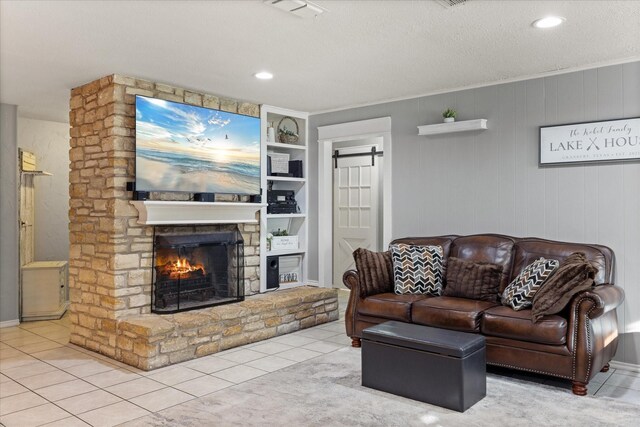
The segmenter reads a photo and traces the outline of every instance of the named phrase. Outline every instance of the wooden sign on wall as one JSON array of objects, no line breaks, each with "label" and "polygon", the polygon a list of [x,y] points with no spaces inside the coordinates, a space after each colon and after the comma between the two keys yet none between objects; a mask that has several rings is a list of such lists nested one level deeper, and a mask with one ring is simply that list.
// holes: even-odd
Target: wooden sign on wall
[{"label": "wooden sign on wall", "polygon": [[579,123],[540,127],[539,160],[539,165],[556,165],[570,163],[577,163],[640,160],[640,118],[625,119]]}]

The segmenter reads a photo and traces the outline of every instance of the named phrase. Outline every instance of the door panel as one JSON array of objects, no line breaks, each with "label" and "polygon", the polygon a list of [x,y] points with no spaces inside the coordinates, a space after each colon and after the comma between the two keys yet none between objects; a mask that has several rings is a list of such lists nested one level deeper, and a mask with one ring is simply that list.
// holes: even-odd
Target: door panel
[{"label": "door panel", "polygon": [[[371,156],[364,155],[356,157],[338,158],[338,167],[334,168],[333,251],[333,281],[334,287],[345,287],[342,283],[342,275],[346,270],[354,268],[353,251],[360,247],[378,251],[378,222],[379,166],[377,161],[375,166],[371,166]],[[370,152],[371,146],[358,146],[339,150],[341,154],[365,152]]]}]

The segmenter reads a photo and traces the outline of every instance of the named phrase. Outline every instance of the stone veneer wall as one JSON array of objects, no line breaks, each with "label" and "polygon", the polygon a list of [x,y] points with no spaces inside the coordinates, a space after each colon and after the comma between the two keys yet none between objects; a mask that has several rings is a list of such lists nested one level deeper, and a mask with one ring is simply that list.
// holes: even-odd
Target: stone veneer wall
[{"label": "stone veneer wall", "polygon": [[[258,105],[191,91],[162,84],[118,75],[110,75],[72,90],[70,102],[70,226],[70,266],[69,270],[71,342],[123,361],[121,343],[130,344],[118,335],[118,320],[150,312],[152,269],[152,227],[137,225],[138,212],[130,203],[131,193],[126,191],[126,182],[135,180],[135,98],[136,94],[259,117],[260,110]],[[245,294],[259,292],[259,224],[239,224],[245,243]],[[185,195],[153,193],[152,198],[159,200],[186,200]]]}]

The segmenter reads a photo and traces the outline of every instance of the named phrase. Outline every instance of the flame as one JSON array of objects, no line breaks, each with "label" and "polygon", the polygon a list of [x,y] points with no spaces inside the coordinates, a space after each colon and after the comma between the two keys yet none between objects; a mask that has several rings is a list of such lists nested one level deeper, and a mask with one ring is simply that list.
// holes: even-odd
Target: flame
[{"label": "flame", "polygon": [[185,258],[179,258],[175,259],[170,259],[165,262],[158,261],[160,274],[164,276],[169,276],[170,279],[188,278],[197,275],[204,276],[206,273],[203,265],[199,263],[191,264],[189,260]]}]

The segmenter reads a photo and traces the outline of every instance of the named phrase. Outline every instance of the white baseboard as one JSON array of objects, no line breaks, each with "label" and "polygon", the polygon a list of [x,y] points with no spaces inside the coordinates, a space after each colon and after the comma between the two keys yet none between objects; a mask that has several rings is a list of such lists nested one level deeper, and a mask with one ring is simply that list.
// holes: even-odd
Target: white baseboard
[{"label": "white baseboard", "polygon": [[640,373],[640,365],[615,361],[611,361],[610,363],[610,367],[616,369],[624,370],[625,371],[636,372]]},{"label": "white baseboard", "polygon": [[319,282],[316,280],[306,280],[305,284],[316,287],[319,287]]},{"label": "white baseboard", "polygon": [[0,322],[0,328],[2,328],[18,326],[20,323],[18,319],[14,319],[16,320],[12,320],[4,321]]}]

